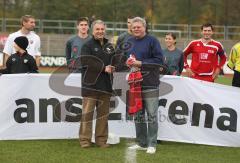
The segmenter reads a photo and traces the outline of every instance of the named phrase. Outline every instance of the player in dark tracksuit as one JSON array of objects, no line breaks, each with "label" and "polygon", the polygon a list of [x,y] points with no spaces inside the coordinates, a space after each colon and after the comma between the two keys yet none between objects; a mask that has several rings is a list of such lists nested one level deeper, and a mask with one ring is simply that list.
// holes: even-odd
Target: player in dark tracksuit
[{"label": "player in dark tracksuit", "polygon": [[30,55],[28,54],[26,49],[28,45],[28,39],[24,36],[19,36],[21,37],[17,37],[14,41],[14,46],[16,53],[11,55],[8,59],[6,63],[6,68],[1,70],[0,69],[0,73],[7,74],[26,73],[38,73],[38,70],[35,59]]}]

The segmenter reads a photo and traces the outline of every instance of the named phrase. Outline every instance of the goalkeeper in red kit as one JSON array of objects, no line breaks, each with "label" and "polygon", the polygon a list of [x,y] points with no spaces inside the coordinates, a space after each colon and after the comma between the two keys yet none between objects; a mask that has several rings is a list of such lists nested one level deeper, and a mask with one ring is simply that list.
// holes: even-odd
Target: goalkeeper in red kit
[{"label": "goalkeeper in red kit", "polygon": [[[223,47],[221,43],[216,41],[212,39],[213,31],[213,26],[210,24],[203,24],[201,27],[202,32],[201,30],[202,38],[199,38],[201,39],[191,41],[188,45],[183,51],[184,55],[184,67],[186,70],[187,76],[197,79],[212,82],[217,78],[226,61],[226,54]],[[187,58],[189,54],[192,54],[192,61],[190,66],[188,65]]]}]

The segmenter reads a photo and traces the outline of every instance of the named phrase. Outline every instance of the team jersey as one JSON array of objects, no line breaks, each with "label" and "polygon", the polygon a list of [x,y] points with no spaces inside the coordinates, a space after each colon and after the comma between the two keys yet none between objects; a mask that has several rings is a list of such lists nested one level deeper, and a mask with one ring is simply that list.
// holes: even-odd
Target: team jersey
[{"label": "team jersey", "polygon": [[20,36],[24,36],[28,38],[29,44],[26,50],[27,50],[28,54],[29,54],[35,58],[37,56],[41,56],[40,47],[40,38],[35,32],[31,31],[30,32],[29,34],[25,35],[20,30],[18,31],[13,33],[8,36],[3,52],[9,55],[15,54],[16,53],[14,47],[13,48],[14,39]]},{"label": "team jersey", "polygon": [[[187,58],[189,54],[192,54],[192,60],[190,68],[195,74],[202,75],[212,75],[214,72],[216,68],[218,68],[222,69],[222,68],[226,61],[226,55],[222,45],[221,44],[221,43],[214,40],[212,40],[206,44],[203,43],[200,38],[200,40],[195,40],[189,43],[189,44],[184,50],[184,68],[189,68],[189,66],[187,62]],[[218,56],[220,57],[220,61],[218,60]]]},{"label": "team jersey", "polygon": [[239,72],[240,72],[240,42],[236,44],[232,47],[229,57],[228,64],[227,64],[229,68],[233,69],[231,70],[235,70]]}]

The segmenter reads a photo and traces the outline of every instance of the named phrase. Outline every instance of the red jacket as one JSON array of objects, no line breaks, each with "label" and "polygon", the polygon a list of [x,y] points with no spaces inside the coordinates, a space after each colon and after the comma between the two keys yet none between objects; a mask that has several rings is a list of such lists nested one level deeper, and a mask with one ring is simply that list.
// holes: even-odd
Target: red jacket
[{"label": "red jacket", "polygon": [[[190,67],[193,72],[199,75],[212,75],[214,72],[216,68],[218,68],[222,69],[222,68],[226,61],[226,56],[225,52],[221,43],[214,40],[211,40],[208,44],[204,44],[201,40],[195,40],[189,43],[189,44],[184,50],[184,68],[189,68],[189,66],[187,62],[187,58],[189,54],[192,54],[192,60],[191,65]],[[220,61],[217,59],[219,59],[218,56],[220,57]]]}]

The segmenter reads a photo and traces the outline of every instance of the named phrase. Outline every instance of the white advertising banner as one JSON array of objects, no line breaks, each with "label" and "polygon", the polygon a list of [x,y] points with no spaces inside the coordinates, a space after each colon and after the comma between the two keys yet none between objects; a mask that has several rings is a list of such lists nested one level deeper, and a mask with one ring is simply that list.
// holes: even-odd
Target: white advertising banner
[{"label": "white advertising banner", "polygon": [[[16,74],[14,75],[4,75],[0,76],[0,140],[15,140],[38,139],[55,139],[78,138],[79,126],[82,105],[81,88],[81,74],[22,74],[20,75]],[[159,113],[158,111],[159,122],[158,139],[162,140],[213,145],[240,147],[240,124],[238,116],[240,113],[240,89],[229,86],[200,81],[183,77],[165,76],[161,78],[159,102]],[[114,87],[118,96],[111,98],[111,113],[109,117],[109,132],[122,137],[135,137],[135,127],[131,117],[126,115],[126,93],[128,86],[123,73],[114,74]]]}]

